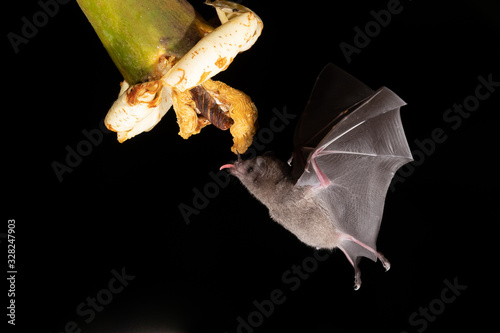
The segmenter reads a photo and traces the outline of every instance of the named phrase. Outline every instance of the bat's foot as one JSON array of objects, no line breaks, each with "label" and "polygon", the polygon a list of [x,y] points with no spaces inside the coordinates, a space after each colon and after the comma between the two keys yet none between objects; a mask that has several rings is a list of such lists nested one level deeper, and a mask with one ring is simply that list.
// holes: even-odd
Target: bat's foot
[{"label": "bat's foot", "polygon": [[355,282],[354,286],[354,290],[359,290],[359,289],[361,286],[361,276],[360,278],[361,273],[358,267],[355,267],[355,277],[354,282]]},{"label": "bat's foot", "polygon": [[381,261],[383,266],[384,266],[385,270],[388,271],[390,269],[391,265],[389,261],[384,257],[382,253],[378,252],[377,251],[377,256],[380,261]]},{"label": "bat's foot", "polygon": [[[382,263],[386,271],[388,271],[391,267],[390,263],[384,256],[381,252],[377,252],[376,250],[362,242],[352,236],[348,234],[342,233],[340,237],[343,239],[348,240],[354,242],[359,245],[376,255],[377,257]],[[349,255],[343,250],[347,257],[349,258]],[[350,260],[351,264],[354,266],[353,262]]]}]

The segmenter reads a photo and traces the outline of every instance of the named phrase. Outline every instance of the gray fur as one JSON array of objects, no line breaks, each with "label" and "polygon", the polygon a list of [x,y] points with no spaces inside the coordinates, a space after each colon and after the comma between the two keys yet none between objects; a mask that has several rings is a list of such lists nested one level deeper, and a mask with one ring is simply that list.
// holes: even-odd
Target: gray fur
[{"label": "gray fur", "polygon": [[237,177],[253,196],[268,207],[272,219],[294,234],[304,243],[312,247],[332,249],[338,246],[340,240],[337,230],[316,196],[308,195],[308,187],[295,187],[288,165],[273,156],[268,154],[248,160],[235,162],[233,167],[229,169],[231,174]]}]

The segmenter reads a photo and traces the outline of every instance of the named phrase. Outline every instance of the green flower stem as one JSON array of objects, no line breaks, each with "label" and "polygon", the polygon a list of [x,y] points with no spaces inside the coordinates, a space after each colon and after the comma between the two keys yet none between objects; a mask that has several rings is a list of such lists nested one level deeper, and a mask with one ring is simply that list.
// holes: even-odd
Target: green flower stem
[{"label": "green flower stem", "polygon": [[77,0],[80,7],[90,22],[113,61],[127,82],[131,84],[157,79],[162,75],[158,71],[158,62],[162,56],[175,56],[179,58],[189,51],[204,34],[212,29],[197,14],[191,5],[185,0]]}]

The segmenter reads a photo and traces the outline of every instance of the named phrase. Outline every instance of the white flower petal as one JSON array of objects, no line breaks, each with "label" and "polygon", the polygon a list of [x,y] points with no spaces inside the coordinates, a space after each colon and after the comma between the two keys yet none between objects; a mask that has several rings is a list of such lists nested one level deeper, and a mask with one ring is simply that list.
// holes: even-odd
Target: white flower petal
[{"label": "white flower petal", "polygon": [[[236,56],[237,54],[250,48],[255,42],[260,35],[263,27],[262,21],[254,12],[243,6],[238,5],[240,9],[231,15],[231,19],[208,34],[203,38],[186,54],[172,67],[162,79],[164,83],[181,91],[190,89],[202,83],[227,68]],[[218,1],[209,4],[215,6],[225,4],[227,1]],[[226,15],[223,7],[221,15]]]},{"label": "white flower petal", "polygon": [[136,85],[129,87],[125,81],[123,82],[119,97],[108,112],[104,121],[107,128],[118,133],[118,141],[122,142],[142,132],[151,130],[161,119],[172,106],[171,95],[171,88],[163,85],[160,81],[154,81]]}]

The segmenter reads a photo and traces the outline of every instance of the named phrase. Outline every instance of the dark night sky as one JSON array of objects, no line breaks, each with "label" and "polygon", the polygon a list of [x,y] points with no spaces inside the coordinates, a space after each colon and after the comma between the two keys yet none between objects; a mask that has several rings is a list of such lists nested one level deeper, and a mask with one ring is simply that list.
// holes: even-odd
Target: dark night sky
[{"label": "dark night sky", "polygon": [[[4,196],[1,233],[7,233],[7,219],[16,219],[16,331],[59,332],[215,332],[445,332],[473,324],[478,329],[491,326],[490,301],[496,302],[493,253],[498,252],[490,226],[498,226],[497,201],[492,192],[498,188],[496,150],[500,89],[499,6],[493,0],[471,1],[401,1],[397,14],[347,61],[340,46],[342,42],[355,46],[355,27],[373,26],[374,15],[395,1],[332,1],[328,2],[242,1],[265,21],[263,34],[250,50],[238,56],[228,70],[214,77],[250,95],[258,108],[260,127],[265,129],[278,111],[300,116],[315,79],[325,64],[333,62],[374,89],[386,85],[409,104],[401,109],[403,124],[416,161],[400,169],[399,180],[388,195],[377,248],[393,263],[387,274],[379,263],[362,260],[363,285],[360,291],[352,291],[353,271],[341,251],[316,254],[269,218],[266,208],[250,196],[236,180],[214,187],[212,175],[232,158],[230,134],[210,127],[186,141],[179,137],[174,113],[170,111],[152,131],[119,145],[114,133],[104,133],[96,146],[60,182],[51,166],[54,161],[64,163],[68,148],[75,149],[86,140],[84,132],[100,132],[99,125],[117,95],[121,77],[75,1],[63,5],[16,54],[5,36],[3,115]],[[29,3],[9,3],[4,34],[20,33],[24,17],[31,19],[41,8],[34,0]],[[296,118],[255,150],[271,150],[284,159],[290,157]],[[192,206],[196,193],[210,187],[216,192],[187,223],[179,209],[180,204]],[[190,1],[208,20],[215,13],[198,1]],[[98,297],[106,303],[91,311],[90,299]],[[8,283],[3,283],[2,308],[6,311]],[[475,96],[478,90],[488,96],[479,101]],[[125,274],[124,286],[113,276]],[[454,112],[465,102],[464,112]],[[7,251],[4,238],[1,251]]]}]

